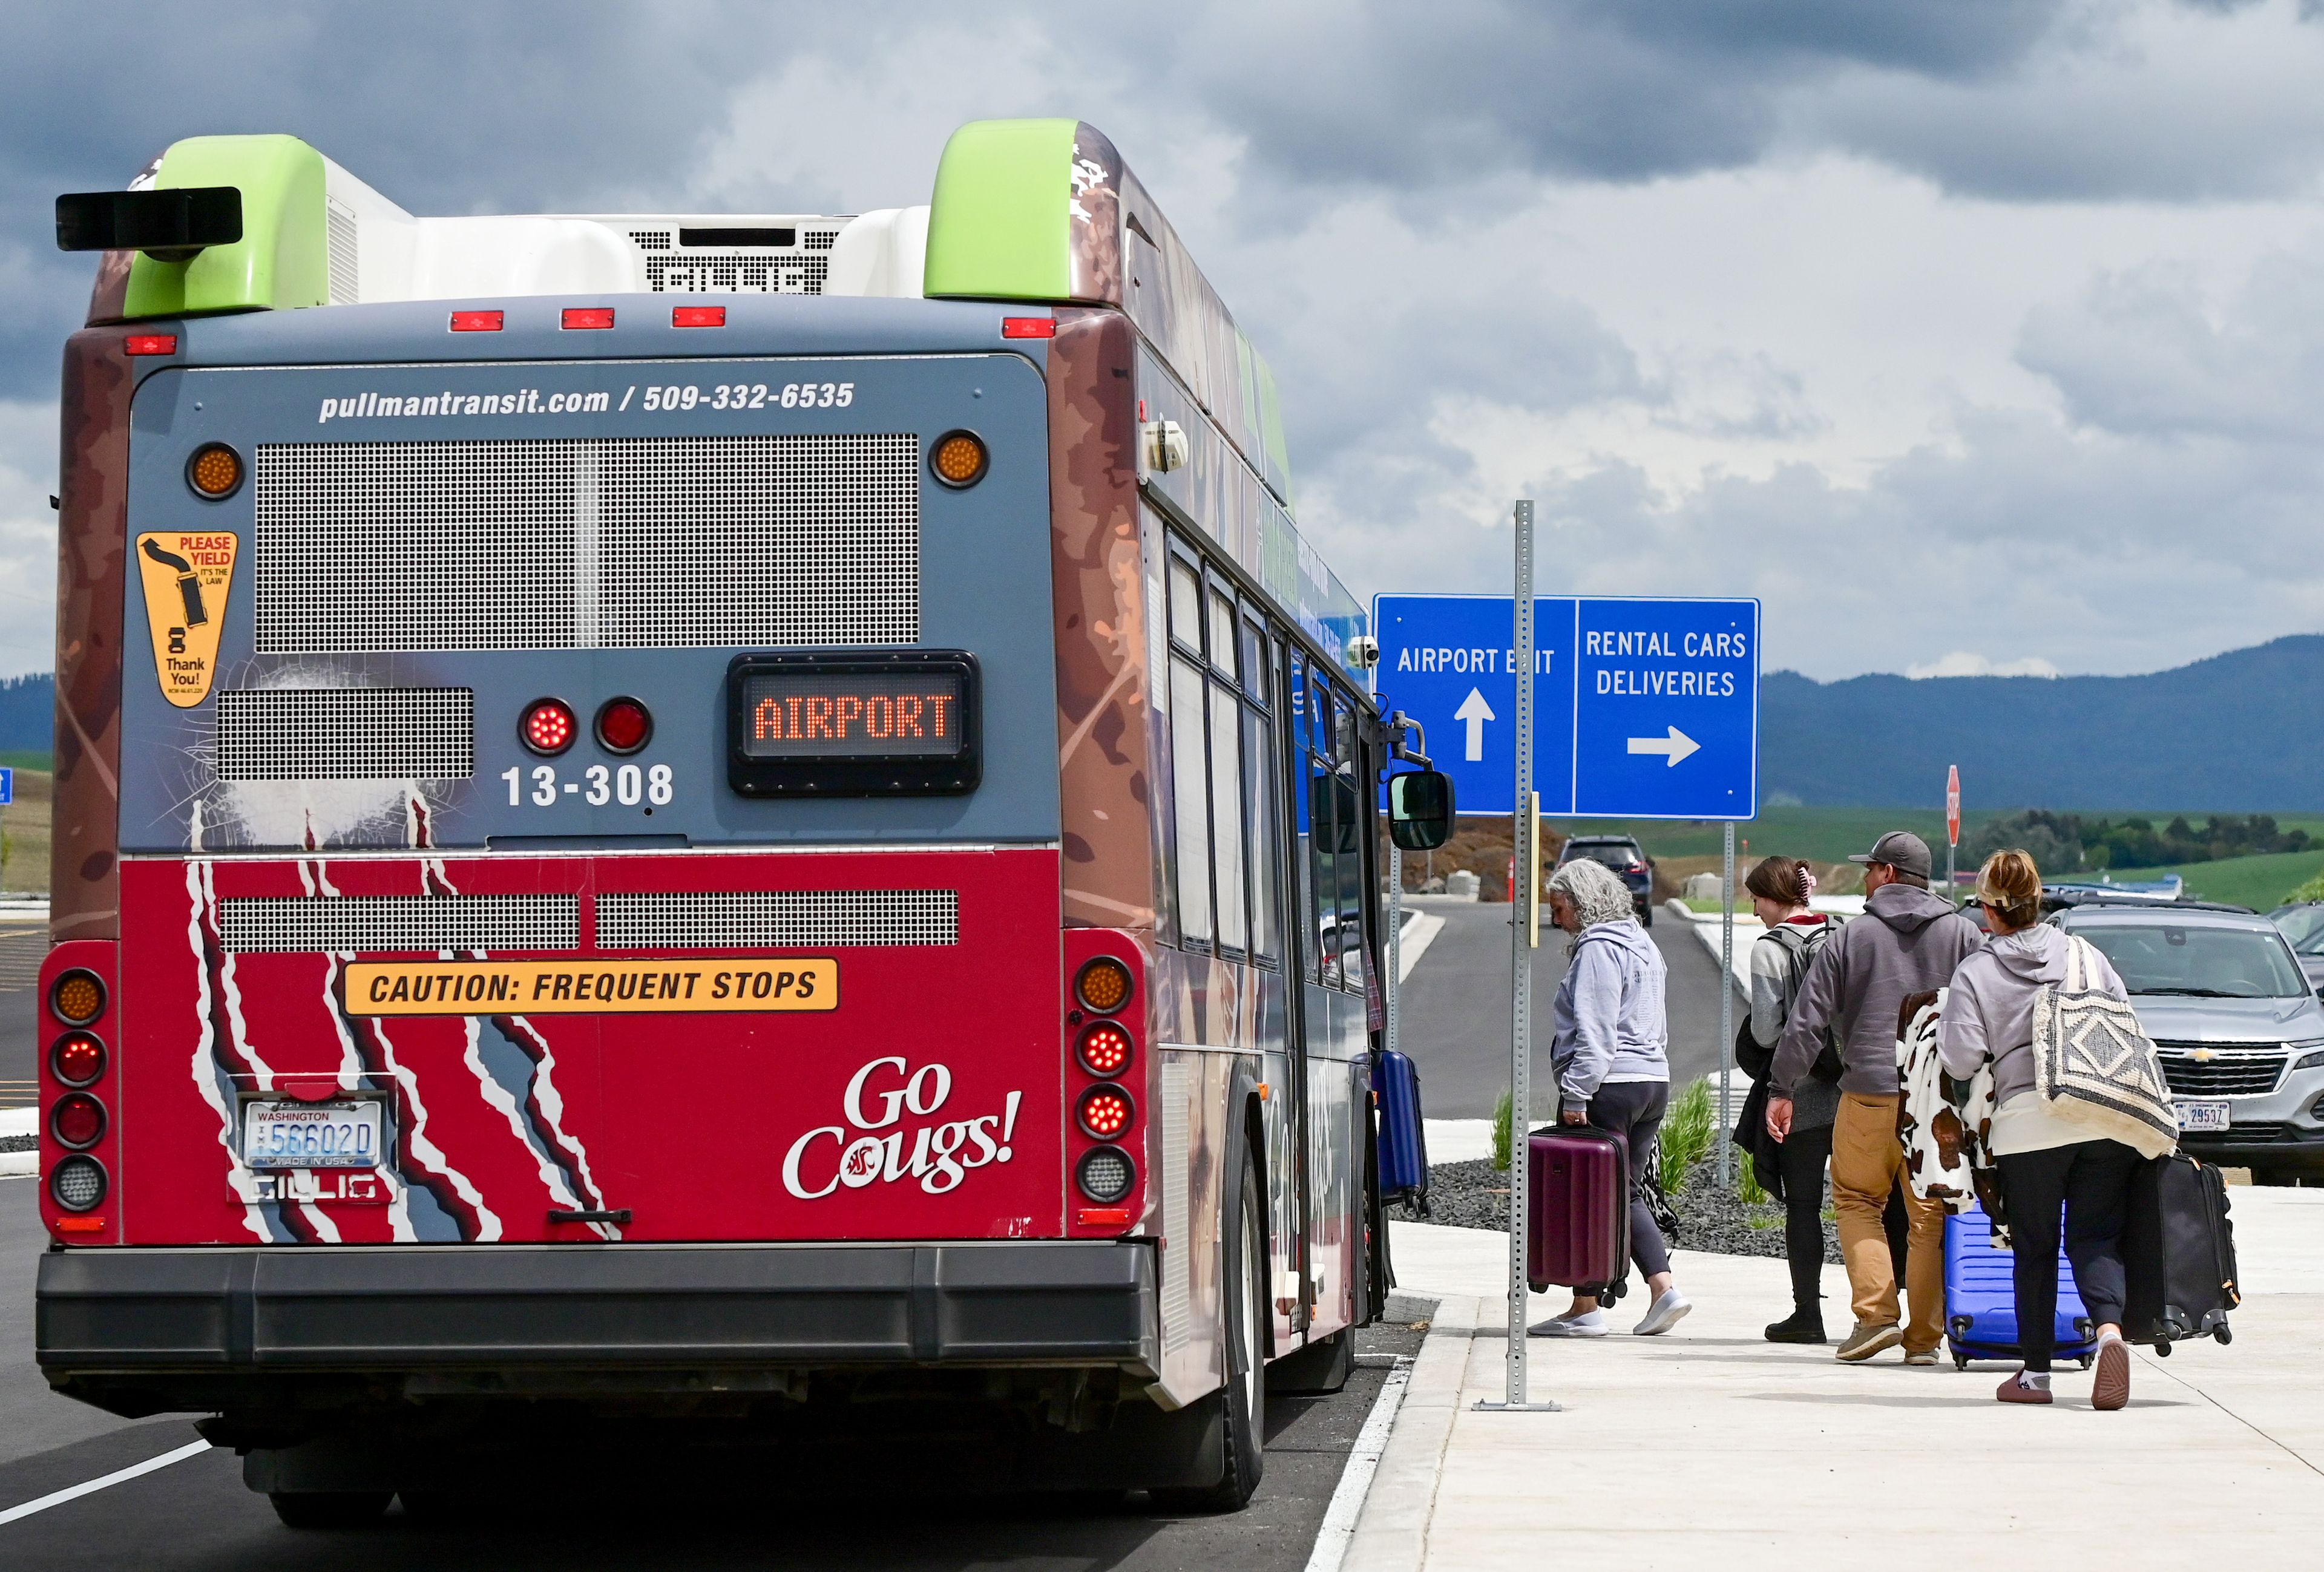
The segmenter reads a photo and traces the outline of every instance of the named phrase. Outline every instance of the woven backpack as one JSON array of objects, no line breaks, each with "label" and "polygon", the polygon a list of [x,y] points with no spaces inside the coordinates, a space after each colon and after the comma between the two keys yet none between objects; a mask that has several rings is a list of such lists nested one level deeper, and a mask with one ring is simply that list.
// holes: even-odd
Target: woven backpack
[{"label": "woven backpack", "polygon": [[2066,976],[2062,983],[2043,985],[2035,995],[2033,1023],[2037,1090],[2048,1108],[2061,1118],[2089,1127],[2092,1138],[2112,1138],[2154,1158],[2176,1149],[2178,1120],[2157,1053],[2131,1005],[2098,986],[2097,951],[2084,939],[2069,933]]}]

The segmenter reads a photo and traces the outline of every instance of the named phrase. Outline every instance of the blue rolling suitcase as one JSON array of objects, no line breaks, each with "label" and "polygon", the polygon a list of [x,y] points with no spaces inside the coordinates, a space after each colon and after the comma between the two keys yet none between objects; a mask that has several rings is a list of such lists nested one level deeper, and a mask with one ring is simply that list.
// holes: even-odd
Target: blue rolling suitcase
[{"label": "blue rolling suitcase", "polygon": [[[1944,1243],[1945,1324],[1956,1368],[1965,1369],[1971,1359],[2013,1359],[2021,1356],[2015,1299],[2013,1251],[1993,1247],[1990,1220],[1980,1206],[1973,1205],[1967,1211],[1947,1218]],[[2095,1330],[2061,1248],[2054,1334],[2054,1357],[2089,1366],[2095,1356]]]},{"label": "blue rolling suitcase", "polygon": [[1376,1056],[1372,1078],[1374,1099],[1378,1112],[1378,1172],[1382,1201],[1401,1200],[1425,1216],[1428,1172],[1419,1082],[1415,1063],[1401,1052],[1385,1051]]}]

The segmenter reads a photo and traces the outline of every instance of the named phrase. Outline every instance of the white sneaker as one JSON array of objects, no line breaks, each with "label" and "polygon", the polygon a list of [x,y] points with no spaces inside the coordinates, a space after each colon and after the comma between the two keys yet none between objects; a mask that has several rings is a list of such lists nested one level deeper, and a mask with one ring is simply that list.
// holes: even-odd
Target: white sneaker
[{"label": "white sneaker", "polygon": [[1644,1318],[1634,1328],[1634,1336],[1655,1336],[1666,1332],[1692,1310],[1692,1304],[1674,1286],[1656,1298]]},{"label": "white sneaker", "polygon": [[1602,1338],[1609,1335],[1610,1329],[1601,1309],[1570,1316],[1554,1316],[1532,1325],[1528,1329],[1528,1335],[1537,1337],[1579,1338]]}]

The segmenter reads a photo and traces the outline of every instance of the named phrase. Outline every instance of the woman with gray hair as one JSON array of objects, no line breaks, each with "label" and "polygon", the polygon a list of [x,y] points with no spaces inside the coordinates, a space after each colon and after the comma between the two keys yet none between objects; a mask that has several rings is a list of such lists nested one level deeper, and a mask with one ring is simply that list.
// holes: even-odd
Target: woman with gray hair
[{"label": "woman with gray hair", "polygon": [[[1643,1172],[1669,1101],[1665,964],[1657,948],[1636,920],[1630,891],[1611,871],[1591,858],[1578,858],[1557,868],[1549,883],[1550,913],[1556,926],[1574,935],[1554,1007],[1552,1055],[1564,1124],[1591,1126],[1621,1137],[1630,1153],[1630,1253],[1655,1298],[1634,1333],[1649,1337],[1668,1331],[1692,1308],[1674,1283],[1668,1250],[1646,1197]],[[1532,1326],[1533,1336],[1600,1338],[1609,1330],[1597,1293],[1578,1291],[1568,1310]]]}]

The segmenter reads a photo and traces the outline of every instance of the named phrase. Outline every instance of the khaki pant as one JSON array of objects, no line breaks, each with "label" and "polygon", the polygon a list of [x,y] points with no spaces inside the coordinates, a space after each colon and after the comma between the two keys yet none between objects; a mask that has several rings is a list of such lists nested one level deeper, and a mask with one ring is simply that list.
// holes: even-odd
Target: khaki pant
[{"label": "khaki pant", "polygon": [[[1904,1153],[1895,1127],[1899,1098],[1844,1093],[1836,1120],[1831,1169],[1840,1243],[1850,1284],[1854,1317],[1858,1325],[1892,1325],[1900,1322],[1898,1288],[1882,1215],[1904,1169]],[[1941,1340],[1944,1293],[1942,1253],[1945,1210],[1940,1203],[1917,1198],[1904,1186],[1909,1227],[1906,1284],[1912,1315],[1903,1332],[1906,1352],[1933,1351]]]}]

